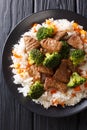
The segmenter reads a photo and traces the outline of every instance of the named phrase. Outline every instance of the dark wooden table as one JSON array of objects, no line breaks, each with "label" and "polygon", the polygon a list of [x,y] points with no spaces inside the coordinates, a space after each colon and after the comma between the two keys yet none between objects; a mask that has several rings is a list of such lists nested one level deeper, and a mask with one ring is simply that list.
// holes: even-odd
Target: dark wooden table
[{"label": "dark wooden table", "polygon": [[2,67],[1,68],[2,53],[4,45],[5,40],[9,33],[20,20],[28,15],[33,14],[31,13],[37,12],[41,10],[52,9],[65,9],[73,11],[87,17],[87,1],[85,0],[0,0],[0,130],[87,130],[87,110],[85,110],[77,114],[70,117],[62,118],[52,118],[41,116],[31,112],[32,111],[27,110],[17,102],[17,100],[13,98],[13,97],[9,91],[3,78]]}]

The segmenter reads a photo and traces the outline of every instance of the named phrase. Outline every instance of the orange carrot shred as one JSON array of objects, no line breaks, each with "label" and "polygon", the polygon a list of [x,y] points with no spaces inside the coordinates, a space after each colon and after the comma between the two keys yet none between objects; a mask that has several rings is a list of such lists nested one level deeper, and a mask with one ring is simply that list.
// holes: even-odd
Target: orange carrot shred
[{"label": "orange carrot shred", "polygon": [[34,22],[33,27],[37,26],[37,23],[35,23]]},{"label": "orange carrot shred", "polygon": [[87,88],[87,82],[84,84],[85,88]]},{"label": "orange carrot shred", "polygon": [[74,93],[72,93],[72,97],[75,97],[77,95]]},{"label": "orange carrot shred", "polygon": [[22,58],[22,56],[17,54],[14,50],[12,50],[13,56],[17,58]]},{"label": "orange carrot shred", "polygon": [[50,93],[51,91],[51,95],[52,94],[56,93],[58,91],[55,89],[51,89]]},{"label": "orange carrot shred", "polygon": [[80,86],[78,86],[74,88],[74,91],[81,91],[81,90]]}]

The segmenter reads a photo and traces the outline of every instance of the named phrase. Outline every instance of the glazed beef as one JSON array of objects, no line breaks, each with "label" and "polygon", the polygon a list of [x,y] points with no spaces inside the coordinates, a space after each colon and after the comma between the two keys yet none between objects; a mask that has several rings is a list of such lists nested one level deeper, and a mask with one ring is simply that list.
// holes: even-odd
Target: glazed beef
[{"label": "glazed beef", "polygon": [[67,32],[65,31],[58,31],[54,37],[54,39],[58,41],[61,40],[63,40],[61,39],[67,35]]},{"label": "glazed beef", "polygon": [[71,61],[68,59],[65,60],[64,58],[65,62],[67,62],[68,68],[72,73],[74,72],[78,72],[78,66],[74,66],[72,62],[73,61]]},{"label": "glazed beef", "polygon": [[28,52],[33,49],[36,48],[38,48],[40,44],[38,41],[30,36],[27,36],[27,35],[23,37],[24,39],[25,46],[26,48],[26,52]]},{"label": "glazed beef", "polygon": [[53,71],[50,69],[46,67],[41,65],[42,66],[38,66],[38,70],[41,74],[42,73],[49,75],[53,75]]},{"label": "glazed beef", "polygon": [[[64,83],[68,83],[69,82],[69,79],[71,74],[71,71],[69,67],[68,62],[67,60],[62,60],[62,61],[59,67],[56,71],[53,77],[54,77],[54,79],[56,79],[57,81],[60,81]],[[71,67],[71,66],[70,66]],[[72,69],[72,68],[71,69]]]},{"label": "glazed beef", "polygon": [[37,66],[35,65],[33,65],[29,67],[29,71],[28,71],[30,76],[34,78],[33,79],[34,81],[39,80],[40,80],[41,76],[39,71],[38,70]]},{"label": "glazed beef", "polygon": [[66,84],[63,83],[59,81],[57,81],[53,78],[51,78],[47,77],[45,80],[44,86],[45,90],[47,90],[51,88],[55,88],[59,91],[65,93],[67,91],[67,87]]},{"label": "glazed beef", "polygon": [[78,34],[74,34],[67,40],[68,44],[77,49],[83,49],[83,43],[79,35]]},{"label": "glazed beef", "polygon": [[62,47],[62,43],[56,40],[51,38],[46,38],[48,39],[44,39],[40,42],[41,46],[49,52],[51,53],[56,51],[60,51]]}]

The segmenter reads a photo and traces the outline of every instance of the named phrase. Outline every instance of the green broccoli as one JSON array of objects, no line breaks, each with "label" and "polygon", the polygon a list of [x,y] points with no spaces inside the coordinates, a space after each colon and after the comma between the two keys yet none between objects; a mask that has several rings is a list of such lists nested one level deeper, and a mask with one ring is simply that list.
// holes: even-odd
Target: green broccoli
[{"label": "green broccoli", "polygon": [[70,59],[73,63],[73,65],[77,65],[84,61],[85,52],[82,50],[78,50],[80,49],[71,51],[70,58]]},{"label": "green broccoli", "polygon": [[66,41],[61,41],[62,43],[62,48],[60,52],[60,53],[63,59],[64,57],[65,59],[69,57],[70,47],[67,43]]},{"label": "green broccoli", "polygon": [[59,53],[55,52],[51,54],[47,53],[45,58],[43,62],[43,65],[49,68],[55,68],[56,67],[60,64],[61,60],[61,55]]},{"label": "green broccoli", "polygon": [[43,62],[44,58],[43,52],[42,54],[39,49],[32,49],[29,54],[29,58],[28,59],[30,63],[31,64],[35,63],[37,65],[41,64]]},{"label": "green broccoli", "polygon": [[44,88],[43,84],[40,83],[40,81],[36,81],[35,83],[31,85],[30,90],[28,94],[28,96],[32,98],[32,99],[36,99],[40,97],[44,92],[45,91]]},{"label": "green broccoli", "polygon": [[53,28],[49,27],[51,28],[43,27],[41,27],[38,31],[36,35],[36,36],[39,41],[48,37],[52,37],[54,32]]},{"label": "green broccoli", "polygon": [[67,87],[72,88],[82,84],[86,81],[86,78],[81,77],[77,72],[75,72],[71,75],[70,80],[67,85]]}]

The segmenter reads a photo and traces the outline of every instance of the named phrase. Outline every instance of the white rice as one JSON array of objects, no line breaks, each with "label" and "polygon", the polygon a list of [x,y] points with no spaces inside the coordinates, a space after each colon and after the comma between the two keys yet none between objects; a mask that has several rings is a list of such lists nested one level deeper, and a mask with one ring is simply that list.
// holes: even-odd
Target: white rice
[{"label": "white rice", "polygon": [[[14,65],[18,65],[16,64],[20,63],[20,68],[26,68],[26,67],[28,63],[28,56],[25,52],[25,46],[23,38],[24,35],[28,35],[33,37],[33,38],[37,39],[36,36],[36,32],[34,32],[34,27],[32,28],[27,32],[25,32],[18,42],[18,44],[15,44],[13,47],[13,49],[16,53],[21,55],[23,57],[21,58],[16,58],[12,55],[11,57],[13,62],[14,63],[10,66],[13,67],[12,71],[14,75],[13,77],[14,79],[14,83],[16,84],[20,84],[20,87],[18,88],[18,92],[23,94],[23,96],[27,96],[30,89],[31,84],[33,84],[33,77],[30,77],[27,71],[27,69],[24,73],[23,71],[23,76],[20,76],[20,75],[14,67]],[[52,93],[49,91],[44,92],[44,93],[41,97],[36,100],[33,100],[34,102],[39,103],[45,107],[46,108],[50,107],[52,105],[56,106],[55,101],[62,102],[64,102],[64,104],[69,106],[77,104],[82,98],[87,98],[87,90],[84,86],[84,84],[79,87],[81,87],[81,91],[76,92],[72,89],[69,89],[66,94],[62,93],[58,91],[54,94],[50,94]],[[53,18],[49,20],[52,22],[53,22],[53,24],[57,27],[59,31],[63,30],[67,30],[68,34],[71,35],[75,32],[72,25],[74,21],[71,21],[71,22],[65,19],[55,20]],[[87,61],[85,65],[84,63],[80,68],[82,71],[83,76],[87,76]],[[40,27],[45,26],[43,27],[47,27],[49,26],[45,23],[41,23],[43,24],[37,24],[35,28],[37,31]],[[84,46],[85,48],[86,53],[87,51],[87,44],[85,44]],[[72,93],[75,93],[75,96],[73,97],[72,98]],[[78,26],[81,28],[82,28],[82,26]],[[86,61],[87,59],[87,54],[86,56]],[[22,88],[21,86],[22,84]],[[53,103],[54,101],[54,105]],[[83,35],[82,36],[83,38]]]}]

